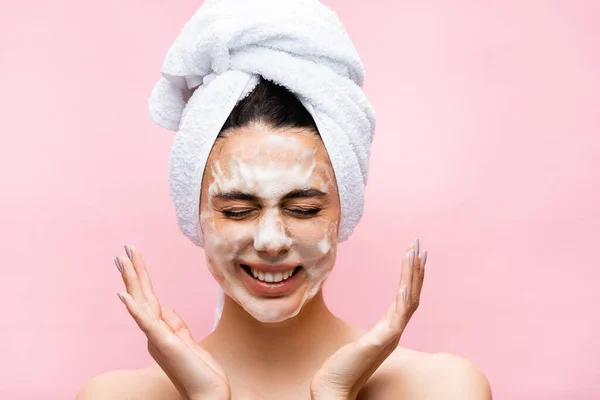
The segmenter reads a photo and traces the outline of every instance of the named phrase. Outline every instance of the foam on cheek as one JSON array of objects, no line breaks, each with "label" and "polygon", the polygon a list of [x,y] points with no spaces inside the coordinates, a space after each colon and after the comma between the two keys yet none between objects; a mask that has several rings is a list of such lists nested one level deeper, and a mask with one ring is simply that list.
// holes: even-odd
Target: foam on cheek
[{"label": "foam on cheek", "polygon": [[306,239],[301,243],[299,245],[299,252],[305,262],[312,264],[316,266],[306,272],[310,274],[314,273],[319,274],[319,268],[330,267],[327,263],[323,263],[331,254],[335,255],[335,250],[331,244],[330,229],[327,227],[319,227],[321,232],[320,237],[322,239],[318,239],[319,236],[313,239]]},{"label": "foam on cheek", "polygon": [[220,192],[228,181],[217,160],[212,167],[213,182],[209,186],[207,193],[208,208],[201,215],[201,221],[204,231],[204,245],[209,269],[222,287],[229,277],[237,272],[234,260],[239,252],[252,238],[247,229],[237,226],[226,225],[220,229],[216,226],[214,215],[213,199],[215,194]]},{"label": "foam on cheek", "polygon": [[325,237],[317,244],[317,248],[321,251],[321,253],[325,254],[329,251],[330,247],[330,244],[327,236],[323,236]]}]

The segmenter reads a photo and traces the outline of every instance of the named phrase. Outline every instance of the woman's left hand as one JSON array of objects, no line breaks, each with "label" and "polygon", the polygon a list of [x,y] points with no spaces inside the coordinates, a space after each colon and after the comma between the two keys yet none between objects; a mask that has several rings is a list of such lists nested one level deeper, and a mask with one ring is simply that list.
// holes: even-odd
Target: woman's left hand
[{"label": "woman's left hand", "polygon": [[362,387],[370,377],[396,348],[403,332],[409,320],[418,307],[424,278],[424,268],[427,255],[426,251],[419,252],[419,242],[416,238],[403,257],[401,277],[396,299],[387,312],[375,325],[372,329],[359,339],[342,347],[329,358],[325,362],[313,378],[310,388],[312,400],[344,400],[355,399]]}]

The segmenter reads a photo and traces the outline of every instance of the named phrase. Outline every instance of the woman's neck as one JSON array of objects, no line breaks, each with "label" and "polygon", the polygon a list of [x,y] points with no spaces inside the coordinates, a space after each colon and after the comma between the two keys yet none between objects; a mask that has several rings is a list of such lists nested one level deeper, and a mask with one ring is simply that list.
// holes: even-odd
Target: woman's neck
[{"label": "woman's neck", "polygon": [[305,371],[310,372],[319,367],[321,363],[341,346],[355,339],[360,335],[360,331],[333,315],[324,302],[322,290],[302,308],[298,316],[279,323],[261,323],[248,314],[242,307],[226,296],[222,316],[215,331],[205,338],[201,343],[219,362],[230,366],[243,365],[247,371],[248,365],[253,365],[256,371],[267,370],[273,375],[289,376],[290,371]]}]

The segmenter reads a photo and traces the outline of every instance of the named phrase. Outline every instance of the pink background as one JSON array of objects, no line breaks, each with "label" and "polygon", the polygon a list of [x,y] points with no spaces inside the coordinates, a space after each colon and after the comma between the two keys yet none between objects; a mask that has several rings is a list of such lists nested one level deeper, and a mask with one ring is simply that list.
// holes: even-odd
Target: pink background
[{"label": "pink background", "polygon": [[[600,7],[598,1],[367,1],[326,0],[342,18],[367,67],[366,90],[379,114],[364,218],[351,240],[340,247],[339,261],[325,289],[333,311],[367,329],[393,300],[399,274],[401,252],[416,235],[429,252],[423,302],[400,343],[425,352],[453,352],[476,362],[489,378],[496,399],[600,399],[598,360],[600,353],[599,271],[600,219],[600,53],[598,44]],[[2,117],[0,223],[3,259],[1,272],[3,316],[0,322],[0,398],[72,399],[83,383],[103,371],[140,368],[150,363],[145,338],[114,293],[124,287],[112,261],[128,242],[144,252],[159,298],[181,312],[198,339],[210,331],[217,289],[204,264],[204,254],[178,231],[168,188],[167,167],[173,134],[152,124],[146,102],[169,44],[199,5],[199,1],[3,1],[0,6],[0,113]]]}]

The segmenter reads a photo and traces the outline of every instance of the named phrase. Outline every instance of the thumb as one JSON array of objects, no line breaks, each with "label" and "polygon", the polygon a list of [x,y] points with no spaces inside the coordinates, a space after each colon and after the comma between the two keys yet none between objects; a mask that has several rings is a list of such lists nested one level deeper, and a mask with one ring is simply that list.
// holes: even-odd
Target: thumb
[{"label": "thumb", "polygon": [[215,359],[209,353],[196,343],[192,336],[190,331],[181,317],[171,308],[162,308],[162,318],[175,335],[176,335],[199,357],[219,375],[226,380],[226,374]]},{"label": "thumb", "polygon": [[162,313],[161,316],[162,320],[164,321],[174,334],[178,336],[187,346],[196,344],[193,338],[189,329],[181,317],[173,309],[164,307],[160,309]]}]

